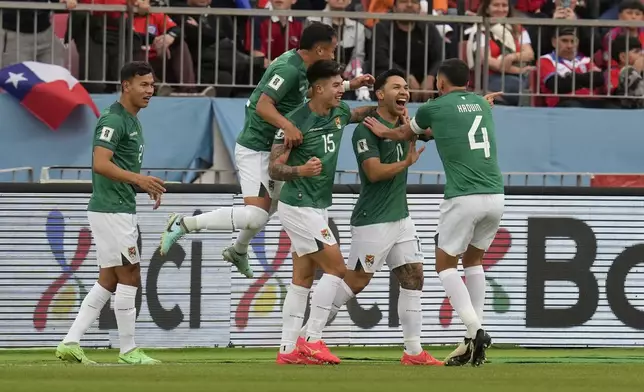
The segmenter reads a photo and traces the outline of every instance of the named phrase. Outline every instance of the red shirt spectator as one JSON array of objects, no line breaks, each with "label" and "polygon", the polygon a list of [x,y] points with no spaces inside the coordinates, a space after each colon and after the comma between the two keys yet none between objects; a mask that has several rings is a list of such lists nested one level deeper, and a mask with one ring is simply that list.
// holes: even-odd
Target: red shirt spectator
[{"label": "red shirt spectator", "polygon": [[135,15],[133,21],[133,30],[138,33],[144,36],[149,34],[149,59],[153,59],[157,57],[158,54],[155,45],[153,45],[154,38],[167,34],[169,30],[176,27],[176,23],[165,14],[161,13],[154,13],[146,15]]},{"label": "red shirt spectator", "polygon": [[[283,25],[278,17],[264,18],[254,18],[254,46],[252,50],[263,53],[267,59],[272,60],[290,49],[298,49],[300,39],[303,29],[303,22],[296,20],[292,17],[288,17],[287,23]],[[251,21],[247,22],[246,38],[246,50],[251,51]]]},{"label": "red shirt spectator", "polygon": [[514,8],[519,11],[526,13],[535,13],[540,10],[542,6],[546,3],[546,0],[517,0],[515,4],[514,3]]},{"label": "red shirt spectator", "polygon": [[[571,60],[558,57],[555,52],[542,56],[539,61],[540,83],[541,91],[546,94],[551,94],[556,93],[561,94],[571,94],[569,93],[562,93],[563,88],[559,89],[555,92],[553,88],[548,88],[548,85],[552,86],[552,82],[548,82],[553,78],[558,77],[562,80],[572,75],[573,72],[578,75],[586,74],[592,72],[599,71],[590,58],[585,56],[580,55]],[[586,96],[593,95],[597,89],[592,89],[584,87],[573,90],[575,95]],[[544,99],[548,107],[555,107],[559,103],[560,97],[549,96]],[[582,85],[580,77],[580,81],[577,86]],[[563,87],[564,83],[563,81],[559,84]],[[600,84],[598,80],[595,84]]]}]

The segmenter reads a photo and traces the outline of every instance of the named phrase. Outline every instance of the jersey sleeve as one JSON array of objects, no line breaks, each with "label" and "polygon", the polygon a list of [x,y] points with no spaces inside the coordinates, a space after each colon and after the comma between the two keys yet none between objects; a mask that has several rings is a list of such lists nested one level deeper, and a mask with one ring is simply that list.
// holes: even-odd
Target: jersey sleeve
[{"label": "jersey sleeve", "polygon": [[368,129],[363,124],[359,124],[355,129],[352,138],[352,143],[355,155],[359,165],[360,165],[367,159],[377,157],[375,158],[380,158],[380,152],[378,146],[378,138]]},{"label": "jersey sleeve", "polygon": [[413,132],[417,134],[422,134],[429,128],[431,128],[432,116],[434,112],[437,105],[434,101],[430,101],[420,106],[415,115],[411,120],[410,125]]},{"label": "jersey sleeve", "polygon": [[342,101],[341,100],[340,106],[343,124],[349,124],[351,120],[352,115],[352,111],[348,104],[346,102]]},{"label": "jersey sleeve", "polygon": [[98,146],[106,148],[114,152],[119,143],[125,136],[125,131],[123,121],[120,117],[112,114],[108,114],[100,119],[97,124],[94,134],[94,146]]},{"label": "jersey sleeve", "polygon": [[290,65],[281,64],[278,65],[272,70],[271,75],[266,84],[263,88],[262,93],[266,94],[276,102],[280,102],[288,93],[299,89],[299,71]]}]

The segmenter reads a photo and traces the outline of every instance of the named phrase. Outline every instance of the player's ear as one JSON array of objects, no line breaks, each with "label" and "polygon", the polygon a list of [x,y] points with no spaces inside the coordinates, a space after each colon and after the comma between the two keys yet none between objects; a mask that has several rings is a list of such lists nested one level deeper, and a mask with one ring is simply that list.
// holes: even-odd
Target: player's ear
[{"label": "player's ear", "polygon": [[376,90],[376,96],[378,100],[383,100],[384,98],[384,93],[383,91],[379,89],[380,90]]}]

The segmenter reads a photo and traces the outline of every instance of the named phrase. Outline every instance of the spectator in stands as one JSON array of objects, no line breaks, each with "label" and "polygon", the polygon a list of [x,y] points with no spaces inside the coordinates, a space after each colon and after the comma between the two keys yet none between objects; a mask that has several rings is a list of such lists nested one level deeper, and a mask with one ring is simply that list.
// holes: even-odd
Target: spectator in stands
[{"label": "spectator in stands", "polygon": [[578,43],[576,29],[571,27],[561,27],[558,33],[553,30],[552,46],[556,48],[552,53],[540,57],[539,69],[541,92],[547,94],[572,95],[568,97],[549,96],[545,98],[546,105],[550,107],[575,107],[600,108],[604,106],[604,100],[589,97],[600,93],[600,88],[605,83],[600,69],[593,64],[591,58],[577,53]]},{"label": "spectator in stands", "polygon": [[[412,92],[412,100],[424,103],[430,96],[429,91],[434,90],[435,76],[438,66],[442,60],[443,46],[443,41],[436,27],[431,23],[420,23],[401,21],[387,21],[383,20],[376,24],[375,31],[375,52],[373,60],[376,76],[390,68],[394,68],[404,71],[408,76],[409,88]],[[394,13],[420,14],[420,0],[396,0]],[[371,70],[371,66],[365,69]]]},{"label": "spectator in stands", "polygon": [[[299,41],[303,28],[303,22],[290,16],[286,17],[278,17],[274,16],[269,18],[251,18],[247,24],[246,37],[246,50],[250,52],[255,56],[261,56],[265,58],[265,67],[268,67],[271,61],[288,50],[299,48]],[[270,0],[270,9],[281,10],[291,10],[295,0]],[[255,26],[251,30],[251,22]],[[250,39],[252,35],[255,39]]]},{"label": "spectator in stands", "polygon": [[[485,51],[486,35],[489,39],[488,62],[489,66],[488,85],[488,91],[502,91],[507,94],[502,97],[502,103],[514,106],[518,105],[521,93],[529,86],[529,73],[535,68],[529,64],[534,60],[534,52],[532,48],[530,36],[521,25],[504,25],[499,23],[490,27],[489,35],[479,25],[469,29],[469,37],[467,45],[468,62],[471,68],[479,65],[475,63],[475,52],[480,51],[481,57]],[[513,10],[508,0],[483,0],[478,11],[478,16],[491,17],[513,17]],[[480,37],[476,45],[475,41],[477,35]],[[481,28],[480,35],[476,33],[478,28]]]},{"label": "spectator in stands", "polygon": [[[47,10],[3,9],[0,12],[2,16],[0,27],[0,68],[6,66],[24,61],[35,61],[63,66],[65,62],[65,50],[63,44],[54,34],[50,18],[51,12]],[[76,8],[77,0],[58,0],[66,4],[68,9]],[[47,4],[50,0],[33,0]],[[13,1],[11,0],[0,0],[1,1]]]},{"label": "spectator in stands", "polygon": [[621,108],[640,108],[643,106],[644,82],[642,82],[642,73],[644,70],[644,57],[641,52],[642,50],[642,44],[638,38],[634,36],[618,35],[613,42],[611,49],[611,58],[610,65],[605,72],[605,92],[609,95],[616,97],[623,97],[628,94],[631,97],[639,97],[639,99],[627,98],[609,98],[608,102],[612,107]]},{"label": "spectator in stands", "polygon": [[[241,45],[234,29],[233,19],[229,16],[219,15],[204,15],[199,8],[207,8],[211,6],[211,0],[175,0],[171,4],[178,7],[194,7],[194,12],[187,15],[172,14],[173,21],[184,31],[185,40],[192,55],[193,65],[199,78],[197,83],[215,85],[215,95],[219,97],[227,97],[243,93],[244,89],[232,89],[232,84],[248,85],[257,83],[262,75],[264,62],[263,58],[253,59],[240,51]],[[253,80],[250,79],[250,69],[253,65]],[[233,80],[233,68],[235,68],[235,80]],[[235,45],[234,39],[238,39]]]},{"label": "spectator in stands", "polygon": [[[604,67],[611,59],[609,55],[611,51],[609,47],[612,41],[614,41],[616,37],[622,34],[627,36],[631,36],[637,39],[644,45],[644,28],[629,28],[615,27],[606,34],[602,42],[602,47],[595,59],[599,67]],[[623,0],[619,6],[619,20],[628,21],[644,21],[644,4],[642,4],[641,0]]]},{"label": "spectator in stands", "polygon": [[[344,78],[349,80],[361,75],[363,70],[365,57],[365,40],[366,34],[364,25],[353,19],[345,18],[330,18],[308,17],[307,24],[313,22],[320,22],[332,26],[338,35],[338,54],[335,60],[342,64],[346,64]],[[327,0],[327,6],[323,11],[345,11],[351,3],[351,0]],[[345,95],[345,99],[369,100],[369,91],[367,87],[363,87],[355,91],[348,91]]]},{"label": "spectator in stands", "polygon": [[[587,8],[579,6],[580,1],[576,0],[555,0],[546,2],[542,8],[542,17],[550,17],[553,19],[564,19],[574,21],[578,19],[582,19],[582,15],[589,12]],[[590,27],[577,27],[578,50],[586,56],[592,56],[594,50],[597,50],[599,45],[599,39],[594,28]],[[554,49],[547,44],[551,41],[551,37],[555,34],[558,27],[554,26],[546,28],[539,26],[534,26],[530,36],[535,40],[540,39],[540,56],[549,53]]]},{"label": "spectator in stands", "polygon": [[[165,84],[183,84],[194,85],[196,81],[192,57],[189,49],[181,35],[181,30],[173,20],[164,13],[149,13],[149,0],[139,0],[137,13],[133,18],[133,26],[134,32],[140,34],[142,44],[141,48],[134,47],[134,59],[149,61],[155,72],[156,79],[162,84],[159,88],[159,95],[169,95],[171,88],[163,88]],[[196,93],[197,89],[193,86],[180,86],[177,90],[187,93]]]}]

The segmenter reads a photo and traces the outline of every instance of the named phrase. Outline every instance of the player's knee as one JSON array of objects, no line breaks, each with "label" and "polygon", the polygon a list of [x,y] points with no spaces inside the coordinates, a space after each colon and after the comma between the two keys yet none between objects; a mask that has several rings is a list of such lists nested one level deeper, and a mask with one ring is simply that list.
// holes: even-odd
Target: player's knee
[{"label": "player's knee", "polygon": [[395,269],[396,276],[399,281],[400,287],[407,290],[422,290],[424,285],[424,275],[422,267],[422,263],[413,263],[411,264],[407,264],[401,267]]},{"label": "player's knee", "polygon": [[118,280],[118,283],[129,286],[139,287],[141,283],[140,268],[139,263],[131,265],[125,266],[115,268],[116,275]]},{"label": "player's knee", "polygon": [[239,217],[241,222],[243,222],[240,229],[258,230],[265,226],[269,219],[269,214],[262,208],[250,205],[248,205],[241,209],[239,213],[244,215]]},{"label": "player's knee", "polygon": [[356,295],[363,291],[364,289],[369,283],[373,275],[365,273],[361,271],[353,271],[347,269],[345,275],[344,280],[347,285],[351,290]]},{"label": "player's knee", "polygon": [[315,277],[313,273],[308,273],[298,270],[294,269],[292,279],[292,283],[297,286],[311,288],[313,284]]},{"label": "player's knee", "polygon": [[344,279],[347,270],[345,265],[342,261],[341,263],[335,263],[328,265],[325,269],[324,267],[324,272],[328,274],[333,275],[341,279]]}]

